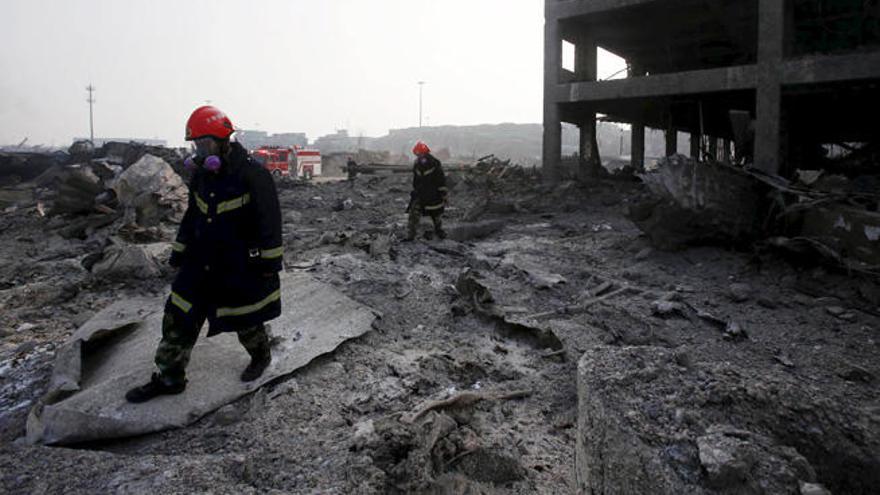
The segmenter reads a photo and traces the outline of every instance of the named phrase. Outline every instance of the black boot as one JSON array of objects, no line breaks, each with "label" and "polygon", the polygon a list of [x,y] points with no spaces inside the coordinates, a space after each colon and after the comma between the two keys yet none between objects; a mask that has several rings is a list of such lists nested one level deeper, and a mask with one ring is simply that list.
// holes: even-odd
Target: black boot
[{"label": "black boot", "polygon": [[446,238],[446,233],[442,227],[442,219],[439,215],[432,216],[435,235],[442,240]]},{"label": "black boot", "polygon": [[174,395],[182,393],[185,389],[186,385],[186,381],[179,383],[169,383],[157,373],[153,373],[150,382],[144,385],[135,388],[128,391],[125,396],[126,400],[131,403],[143,403],[162,395]]},{"label": "black boot", "polygon": [[271,354],[267,351],[264,355],[257,357],[252,357],[250,364],[244,370],[241,375],[241,380],[244,382],[250,382],[255,380],[262,375],[271,362]]}]

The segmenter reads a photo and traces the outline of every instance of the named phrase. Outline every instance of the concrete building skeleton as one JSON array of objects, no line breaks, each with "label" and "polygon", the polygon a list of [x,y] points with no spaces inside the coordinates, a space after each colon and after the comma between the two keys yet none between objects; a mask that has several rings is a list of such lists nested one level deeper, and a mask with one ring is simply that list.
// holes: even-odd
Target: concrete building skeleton
[{"label": "concrete building skeleton", "polygon": [[[603,114],[610,120],[632,124],[632,164],[637,170],[644,167],[644,138],[646,126],[666,131],[667,154],[676,153],[678,131],[691,133],[691,156],[729,158],[735,136],[730,111],[747,119],[749,149],[736,150],[765,172],[786,175],[821,152],[821,144],[877,141],[880,127],[880,0],[545,0],[545,76],[543,161],[548,181],[560,178],[561,121],[575,124],[581,129],[579,175],[596,174],[599,164],[595,150],[596,115]],[[601,47],[627,60],[628,78],[597,82],[597,47]],[[575,45],[574,72],[562,69],[563,40]]]}]

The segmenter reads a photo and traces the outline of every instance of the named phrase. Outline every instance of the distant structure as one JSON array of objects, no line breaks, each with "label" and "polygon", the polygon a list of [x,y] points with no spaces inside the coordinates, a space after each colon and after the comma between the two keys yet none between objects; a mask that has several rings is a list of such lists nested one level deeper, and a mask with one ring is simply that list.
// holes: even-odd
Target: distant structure
[{"label": "distant structure", "polygon": [[135,143],[150,146],[156,146],[167,147],[167,141],[159,139],[129,138],[74,138],[73,142],[87,141],[91,141],[96,148],[103,146],[104,144],[113,142],[118,143]]},{"label": "distant structure", "polygon": [[263,146],[270,146],[289,147],[300,146],[304,147],[308,145],[308,140],[305,133],[285,133],[269,135],[267,132],[254,130],[238,130],[235,135],[236,140],[242,144],[245,148],[253,150]]},{"label": "distant structure", "polygon": [[[543,162],[548,181],[559,179],[563,121],[580,127],[581,172],[588,175],[597,171],[595,131],[598,113],[608,120],[632,124],[631,163],[638,170],[645,165],[645,126],[665,131],[667,155],[676,152],[678,131],[691,134],[690,154],[697,158],[731,157],[731,143],[736,141],[736,153],[767,173],[790,175],[795,164],[808,163],[822,152],[822,144],[864,142],[876,139],[877,117],[880,112],[880,14],[877,2],[854,0],[814,1],[800,0],[545,0],[545,54]],[[629,70],[627,79],[597,81],[597,51],[598,46],[626,59]],[[574,44],[574,67],[566,71],[562,66],[563,42]]]},{"label": "distant structure", "polygon": [[324,153],[339,152],[350,152],[357,151],[358,147],[358,141],[365,138],[352,138],[349,134],[347,130],[337,130],[337,133],[319,137],[312,145]]}]

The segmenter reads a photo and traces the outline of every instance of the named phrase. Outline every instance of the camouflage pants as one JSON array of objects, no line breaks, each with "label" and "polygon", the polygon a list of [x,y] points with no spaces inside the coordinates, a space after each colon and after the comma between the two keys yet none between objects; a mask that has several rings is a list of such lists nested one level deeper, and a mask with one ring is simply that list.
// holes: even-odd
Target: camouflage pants
[{"label": "camouflage pants", "polygon": [[[414,201],[409,211],[408,222],[408,238],[412,239],[415,238],[419,223],[420,223],[422,215],[422,208],[418,201]],[[438,212],[429,212],[433,223],[435,233],[440,235],[442,231],[442,215]]]},{"label": "camouflage pants", "polygon": [[[177,383],[185,382],[185,371],[189,361],[191,353],[205,320],[204,317],[193,320],[181,317],[167,310],[163,319],[162,338],[157,349],[154,361],[160,373],[168,382]],[[258,357],[268,355],[270,349],[268,337],[264,324],[237,331],[238,340],[252,357]]]}]

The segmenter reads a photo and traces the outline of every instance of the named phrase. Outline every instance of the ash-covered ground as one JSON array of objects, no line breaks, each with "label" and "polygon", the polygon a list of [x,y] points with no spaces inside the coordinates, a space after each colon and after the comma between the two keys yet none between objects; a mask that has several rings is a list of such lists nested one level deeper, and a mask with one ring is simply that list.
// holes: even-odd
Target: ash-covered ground
[{"label": "ash-covered ground", "polygon": [[794,264],[774,253],[705,246],[674,252],[656,251],[626,215],[629,205],[645,192],[637,182],[594,181],[589,187],[570,182],[548,187],[527,171],[497,174],[475,169],[451,173],[451,204],[445,217],[450,239],[403,242],[410,177],[406,174],[359,177],[353,188],[345,182],[278,186],[283,210],[287,271],[304,270],[384,315],[371,332],[285,378],[182,429],[127,440],[65,448],[26,445],[23,439],[27,412],[47,388],[56,349],[90,316],[119,298],[166,293],[173,273],[169,267],[137,277],[97,275],[93,268],[111,243],[170,242],[175,227],[168,224],[145,235],[103,233],[100,221],[64,237],[79,217],[41,214],[38,204],[25,202],[0,214],[0,310],[3,316],[0,361],[0,486],[5,493],[572,493],[589,488],[595,493],[638,493],[644,486],[682,487],[692,493],[804,493],[820,484],[834,493],[877,493],[880,482],[880,411],[877,362],[880,291],[875,281],[805,263]]}]

